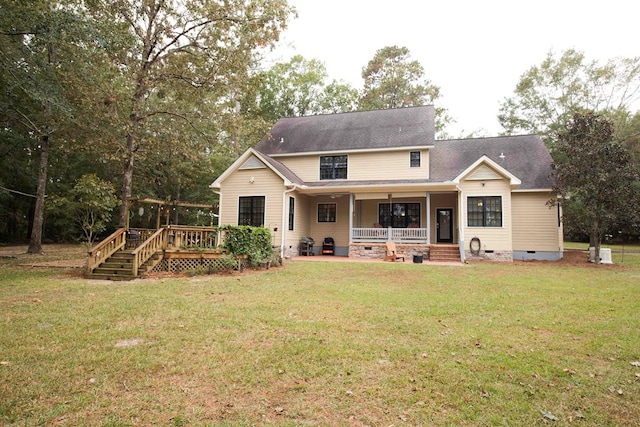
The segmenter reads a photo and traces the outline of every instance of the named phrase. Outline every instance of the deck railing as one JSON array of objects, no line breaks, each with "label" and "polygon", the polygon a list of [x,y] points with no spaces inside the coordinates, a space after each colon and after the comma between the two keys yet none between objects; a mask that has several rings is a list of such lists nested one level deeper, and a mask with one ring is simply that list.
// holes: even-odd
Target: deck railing
[{"label": "deck railing", "polygon": [[114,253],[125,246],[126,242],[126,228],[120,228],[111,235],[95,246],[89,251],[88,256],[87,268],[89,273],[90,273]]},{"label": "deck railing", "polygon": [[168,248],[203,249],[217,247],[217,231],[215,227],[203,227],[175,226],[171,225],[157,230],[141,229],[132,229],[128,231],[124,228],[120,228],[89,251],[88,256],[87,268],[89,274],[119,249],[132,249],[133,259],[133,274],[137,275],[139,268],[148,260],[158,252]]},{"label": "deck railing", "polygon": [[166,247],[167,237],[167,229],[159,229],[135,249],[132,251],[133,259],[133,275],[137,277],[139,268],[148,260],[159,251]]},{"label": "deck railing", "polygon": [[216,239],[217,235],[217,231],[215,227],[199,227],[177,226],[173,225],[168,228],[168,244],[173,247],[180,248],[215,248],[217,243]]},{"label": "deck railing", "polygon": [[351,242],[368,243],[372,243],[385,242],[389,240],[401,243],[428,243],[428,236],[429,230],[426,228],[353,228],[351,232]]}]

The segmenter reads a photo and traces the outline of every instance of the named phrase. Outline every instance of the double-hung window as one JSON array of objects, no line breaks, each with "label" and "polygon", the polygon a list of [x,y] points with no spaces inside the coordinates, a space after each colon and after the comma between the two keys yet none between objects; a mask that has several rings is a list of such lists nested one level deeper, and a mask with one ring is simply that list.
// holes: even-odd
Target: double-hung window
[{"label": "double-hung window", "polygon": [[502,196],[482,196],[478,197],[467,197],[467,221],[469,227],[502,227]]},{"label": "double-hung window", "polygon": [[318,204],[317,221],[320,222],[336,222],[336,203],[322,203]]},{"label": "double-hung window", "polygon": [[239,204],[238,225],[264,226],[265,204],[265,196],[248,196],[246,197],[239,197]]},{"label": "double-hung window", "polygon": [[289,210],[288,217],[289,215],[288,222],[288,230],[293,231],[294,229],[294,221],[295,215],[294,217],[295,202],[295,198],[293,197],[289,197]]},{"label": "double-hung window", "polygon": [[415,167],[420,167],[421,165],[421,155],[420,151],[411,151],[410,154],[410,167],[414,168]]},{"label": "double-hung window", "polygon": [[347,179],[347,155],[338,155],[336,156],[320,156],[320,180]]}]

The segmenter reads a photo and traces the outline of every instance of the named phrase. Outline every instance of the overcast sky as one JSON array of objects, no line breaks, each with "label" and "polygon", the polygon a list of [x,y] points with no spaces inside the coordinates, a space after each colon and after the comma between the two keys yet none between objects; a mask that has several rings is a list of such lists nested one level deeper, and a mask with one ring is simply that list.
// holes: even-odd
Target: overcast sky
[{"label": "overcast sky", "polygon": [[584,52],[589,60],[604,61],[611,58],[640,56],[640,32],[638,28],[640,4],[632,0],[539,0],[535,1],[501,0],[421,0],[288,0],[297,8],[299,17],[293,20],[283,35],[279,48],[272,57],[278,61],[286,61],[295,54],[324,62],[331,79],[342,80],[362,89],[361,71],[378,49],[394,45],[408,47],[412,58],[422,63],[427,78],[441,88],[442,97],[436,104],[446,107],[456,123],[447,130],[455,137],[473,131],[483,130],[489,137],[502,130],[496,118],[501,100],[511,95],[521,75],[533,65],[539,65],[550,50],[558,54],[569,48]]}]

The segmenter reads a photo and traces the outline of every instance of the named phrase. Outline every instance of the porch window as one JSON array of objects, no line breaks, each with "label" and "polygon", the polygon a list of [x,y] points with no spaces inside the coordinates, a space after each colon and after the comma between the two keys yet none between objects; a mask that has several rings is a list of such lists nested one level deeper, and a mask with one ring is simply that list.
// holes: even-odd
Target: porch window
[{"label": "porch window", "polygon": [[239,197],[239,208],[238,225],[264,226],[265,202],[265,196],[248,196],[246,197]]},{"label": "porch window", "polygon": [[293,197],[289,197],[289,207],[288,230],[291,230],[290,231],[294,230],[294,218],[295,198]]},{"label": "porch window", "polygon": [[467,218],[469,227],[502,227],[502,200],[501,196],[484,196],[480,197],[467,197]]},{"label": "porch window", "polygon": [[339,155],[337,156],[320,156],[320,180],[347,179],[347,155]]},{"label": "porch window", "polygon": [[410,153],[410,167],[420,167],[421,163],[421,155],[420,151],[413,151],[411,152]]},{"label": "porch window", "polygon": [[336,203],[327,203],[325,204],[318,204],[318,213],[317,218],[318,222],[336,222]]},{"label": "porch window", "polygon": [[420,227],[420,203],[393,203],[390,210],[390,203],[381,203],[379,206],[379,223],[385,228],[390,227],[397,228]]}]

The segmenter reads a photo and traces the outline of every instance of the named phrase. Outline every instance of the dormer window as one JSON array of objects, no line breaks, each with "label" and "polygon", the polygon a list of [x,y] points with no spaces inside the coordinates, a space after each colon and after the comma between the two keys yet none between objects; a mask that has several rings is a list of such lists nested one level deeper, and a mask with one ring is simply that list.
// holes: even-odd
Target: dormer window
[{"label": "dormer window", "polygon": [[336,156],[320,156],[320,180],[347,179],[347,155],[340,155]]},{"label": "dormer window", "polygon": [[411,151],[410,154],[410,167],[420,167],[421,165],[421,155],[420,151]]}]

